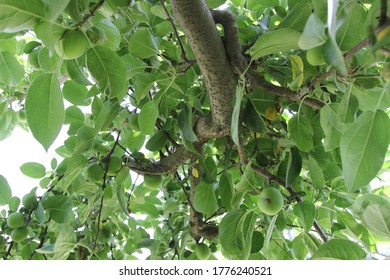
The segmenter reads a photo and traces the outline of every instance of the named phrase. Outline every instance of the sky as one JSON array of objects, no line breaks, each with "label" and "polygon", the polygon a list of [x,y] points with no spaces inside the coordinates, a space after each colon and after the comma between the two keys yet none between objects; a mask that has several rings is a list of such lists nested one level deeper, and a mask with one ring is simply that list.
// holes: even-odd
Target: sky
[{"label": "sky", "polygon": [[53,157],[57,157],[58,163],[62,159],[55,153],[55,149],[62,145],[67,136],[66,133],[67,127],[64,127],[54,143],[47,152],[44,149],[33,137],[31,133],[26,131],[19,127],[16,126],[11,136],[0,142],[0,175],[3,175],[7,180],[12,190],[12,195],[20,198],[27,193],[33,188],[39,185],[40,179],[35,179],[27,177],[20,171],[20,167],[23,163],[30,162],[37,162],[43,164],[46,168],[46,170],[50,170],[50,163]]}]

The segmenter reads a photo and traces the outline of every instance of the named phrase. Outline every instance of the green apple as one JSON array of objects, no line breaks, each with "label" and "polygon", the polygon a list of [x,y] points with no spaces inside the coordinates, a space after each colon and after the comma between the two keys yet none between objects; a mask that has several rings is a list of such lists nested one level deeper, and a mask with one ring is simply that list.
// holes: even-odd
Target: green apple
[{"label": "green apple", "polygon": [[11,235],[12,240],[15,242],[19,242],[23,241],[27,238],[28,232],[29,231],[25,228],[24,227],[20,228],[17,228],[12,230]]},{"label": "green apple", "polygon": [[264,213],[268,215],[274,215],[278,213],[282,208],[284,204],[283,196],[282,195],[279,190],[276,189],[271,187],[266,187],[261,191],[260,196],[258,202],[258,206],[260,210]]},{"label": "green apple", "polygon": [[15,229],[17,228],[24,227],[25,225],[25,219],[23,214],[19,212],[14,212],[9,215],[7,219],[7,225],[11,228]]},{"label": "green apple", "polygon": [[203,244],[197,244],[195,248],[195,253],[199,260],[205,260],[209,258],[210,254],[210,250],[208,246],[206,244],[202,243]]},{"label": "green apple", "polygon": [[89,42],[85,34],[81,31],[77,29],[73,30],[71,30],[66,32],[60,41],[60,45],[56,47],[57,53],[65,59],[74,59],[79,57],[85,53],[89,46]]},{"label": "green apple", "polygon": [[26,194],[22,199],[23,206],[28,209],[33,210],[38,206],[38,202],[35,195],[31,194]]},{"label": "green apple", "polygon": [[144,182],[146,186],[152,189],[157,189],[161,186],[163,181],[163,177],[160,175],[144,175]]}]

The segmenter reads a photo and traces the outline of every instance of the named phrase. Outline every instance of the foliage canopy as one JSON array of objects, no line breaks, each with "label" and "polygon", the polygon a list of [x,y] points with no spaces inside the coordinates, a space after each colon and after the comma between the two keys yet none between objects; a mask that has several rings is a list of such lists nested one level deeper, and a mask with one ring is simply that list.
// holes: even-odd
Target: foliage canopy
[{"label": "foliage canopy", "polygon": [[[390,106],[388,46],[390,41],[387,1],[321,0],[180,0],[165,1],[87,0],[0,0],[0,140],[10,136],[17,125],[29,131],[47,151],[62,129],[67,129],[68,137],[56,151],[63,161],[53,160],[49,168],[35,161],[21,165],[22,174],[40,180],[23,199],[14,196],[6,178],[0,174],[0,257],[7,259],[134,259],[142,251],[150,259],[188,259],[225,257],[231,259],[358,259],[380,257],[379,243],[390,240],[390,187],[386,183],[372,189],[371,181],[389,170]],[[275,188],[283,194],[283,208],[275,216],[265,215],[258,207],[259,193],[266,187]],[[20,212],[26,224],[15,229],[7,225],[7,217]],[[72,32],[80,39],[66,42]]]}]

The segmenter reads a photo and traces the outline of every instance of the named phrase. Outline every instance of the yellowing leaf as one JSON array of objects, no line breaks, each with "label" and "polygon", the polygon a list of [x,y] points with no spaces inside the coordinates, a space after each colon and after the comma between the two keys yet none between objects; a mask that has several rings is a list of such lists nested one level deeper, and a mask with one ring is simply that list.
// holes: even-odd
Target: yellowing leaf
[{"label": "yellowing leaf", "polygon": [[192,169],[191,173],[193,177],[198,178],[199,178],[199,173],[197,169],[193,168]]},{"label": "yellowing leaf", "polygon": [[266,109],[265,116],[266,118],[272,121],[276,119],[278,115],[278,113],[275,108],[271,107],[270,107]]},{"label": "yellowing leaf", "polygon": [[292,76],[293,80],[291,85],[289,86],[294,90],[295,90],[301,87],[303,83],[304,79],[303,70],[304,72],[304,65],[302,60],[301,57],[300,57],[296,55],[290,55],[290,59],[292,68]]}]

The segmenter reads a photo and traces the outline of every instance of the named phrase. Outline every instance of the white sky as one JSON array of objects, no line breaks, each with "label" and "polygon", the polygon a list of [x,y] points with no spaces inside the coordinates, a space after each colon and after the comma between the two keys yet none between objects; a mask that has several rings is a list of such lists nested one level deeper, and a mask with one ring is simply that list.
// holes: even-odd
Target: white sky
[{"label": "white sky", "polygon": [[67,127],[63,129],[47,153],[44,149],[32,136],[31,132],[27,132],[19,127],[16,126],[11,136],[0,142],[0,174],[6,178],[12,190],[12,195],[20,198],[27,193],[33,188],[39,184],[40,179],[35,179],[27,177],[20,171],[20,167],[23,163],[30,162],[37,162],[43,164],[46,168],[46,170],[50,170],[50,163],[53,157],[56,157],[60,163],[61,159],[55,152],[56,148],[63,144],[66,134]]}]

